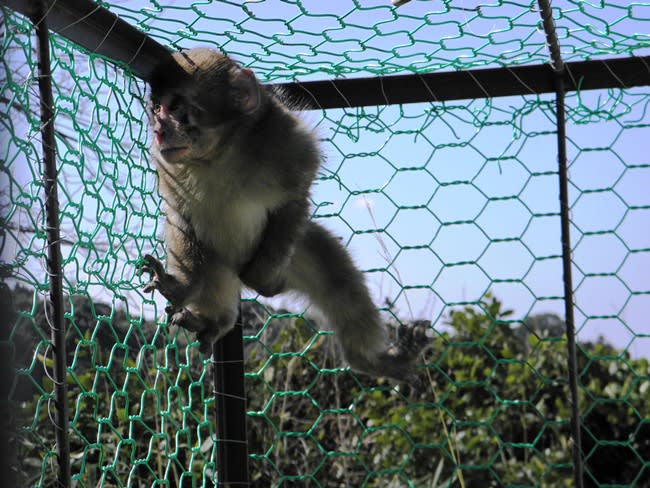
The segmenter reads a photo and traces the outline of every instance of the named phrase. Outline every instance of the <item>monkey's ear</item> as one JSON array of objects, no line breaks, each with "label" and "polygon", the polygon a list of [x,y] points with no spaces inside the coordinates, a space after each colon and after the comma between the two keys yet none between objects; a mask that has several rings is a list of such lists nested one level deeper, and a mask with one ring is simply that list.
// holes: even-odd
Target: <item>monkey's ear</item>
[{"label": "monkey's ear", "polygon": [[249,115],[255,112],[259,108],[261,100],[260,86],[254,74],[250,69],[237,67],[230,72],[230,80],[233,93],[232,95],[236,105],[244,114]]}]

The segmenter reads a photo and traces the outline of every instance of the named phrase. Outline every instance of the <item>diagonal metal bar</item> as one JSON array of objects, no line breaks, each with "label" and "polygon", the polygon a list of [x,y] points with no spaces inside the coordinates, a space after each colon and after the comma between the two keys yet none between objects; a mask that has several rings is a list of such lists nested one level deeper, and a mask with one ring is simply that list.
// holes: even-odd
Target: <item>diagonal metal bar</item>
[{"label": "diagonal metal bar", "polygon": [[[49,28],[91,52],[98,54],[127,65],[135,75],[144,80],[149,80],[155,66],[171,54],[166,48],[107,9],[90,0],[42,0]],[[36,11],[36,2],[29,0],[0,0],[0,4],[4,4],[11,9],[35,20],[36,25],[43,14]]]},{"label": "diagonal metal bar", "polygon": [[62,260],[60,246],[59,217],[59,207],[57,186],[56,147],[54,125],[54,106],[52,90],[50,63],[49,35],[45,3],[40,1],[35,1],[34,21],[37,36],[38,74],[41,120],[41,128],[43,159],[43,183],[45,194],[46,231],[48,252],[47,259],[47,271],[49,278],[49,299],[44,306],[48,308],[47,318],[51,331],[51,339],[53,347],[54,367],[53,376],[55,392],[55,402],[56,410],[54,418],[58,463],[57,486],[64,488],[70,487],[70,456],[66,372],[67,374],[62,272]]},{"label": "diagonal metal bar", "polygon": [[[550,65],[535,65],[427,73],[288,83],[279,84],[286,92],[300,100],[306,109],[325,109],[440,101],[548,93],[556,93],[556,79],[558,75]],[[127,65],[134,75],[149,82],[158,63],[171,54],[166,48],[111,12],[89,0],[46,0],[48,5],[48,19],[50,28],[88,50]],[[650,85],[650,74],[646,68],[650,63],[650,56],[585,61],[566,63],[566,69],[562,74],[565,91],[636,87]],[[32,2],[25,0],[0,0],[0,3],[26,15],[32,15]]]},{"label": "diagonal metal bar", "polygon": [[580,409],[578,391],[578,381],[574,309],[571,250],[567,163],[566,140],[565,89],[564,85],[565,65],[562,59],[551,8],[549,0],[538,0],[540,11],[549,49],[556,82],[556,109],[560,202],[561,232],[563,271],[564,295],[568,361],[569,385],[571,401],[571,421],[574,481],[576,488],[582,488],[584,484],[583,454],[582,450]]}]

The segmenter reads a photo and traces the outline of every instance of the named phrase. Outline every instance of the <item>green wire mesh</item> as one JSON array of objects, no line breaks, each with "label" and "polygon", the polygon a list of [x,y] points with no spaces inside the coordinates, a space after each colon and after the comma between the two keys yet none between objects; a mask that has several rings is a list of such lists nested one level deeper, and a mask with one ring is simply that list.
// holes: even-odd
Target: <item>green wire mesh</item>
[{"label": "green wire mesh", "polygon": [[[552,95],[322,111],[304,114],[323,142],[326,161],[313,193],[314,217],[341,236],[361,268],[388,324],[430,319],[435,343],[420,363],[421,388],[415,389],[353,374],[344,365],[322,320],[290,299],[263,302],[249,295],[244,304],[251,479],[255,486],[572,486],[570,411],[566,369],[554,103]],[[209,361],[202,361],[193,337],[164,323],[164,303],[141,293],[135,265],[145,251],[164,257],[155,173],[148,161],[148,130],[143,110],[147,87],[128,73],[53,34],[52,42],[67,333],[72,475],[77,486],[213,486],[215,421]],[[647,486],[650,482],[650,328],[647,317],[650,304],[650,162],[644,145],[650,133],[648,88],[577,93],[568,97],[568,140],[575,299],[585,472],[587,486]],[[303,1],[198,2],[169,6],[146,2],[101,3],[170,48],[213,43],[252,68],[265,81],[287,81],[547,62],[536,2],[411,2],[395,10],[387,2],[324,2]],[[53,400],[52,353],[43,302],[48,290],[35,54],[31,23],[3,8],[1,149],[2,271],[10,271],[12,310],[1,344],[16,363],[9,397],[19,486],[51,486],[56,476],[56,448],[49,407]],[[553,10],[565,61],[604,55],[643,55],[649,46],[650,3],[565,1]]]},{"label": "green wire mesh", "polygon": [[[496,0],[491,2],[439,0],[414,1],[398,9],[392,8],[388,0],[324,2],[314,0],[283,0],[279,2],[255,1],[235,2],[187,2],[182,5],[164,5],[160,2],[101,3],[163,44],[184,48],[193,43],[213,43],[247,64],[270,80],[298,78],[304,80],[311,75],[323,78],[361,73],[383,75],[401,72],[416,72],[443,69],[464,69],[481,66],[544,63],[548,58],[536,2]],[[648,2],[631,2],[566,0],[553,9],[565,61],[586,59],[598,55],[630,55],[647,46]]]}]

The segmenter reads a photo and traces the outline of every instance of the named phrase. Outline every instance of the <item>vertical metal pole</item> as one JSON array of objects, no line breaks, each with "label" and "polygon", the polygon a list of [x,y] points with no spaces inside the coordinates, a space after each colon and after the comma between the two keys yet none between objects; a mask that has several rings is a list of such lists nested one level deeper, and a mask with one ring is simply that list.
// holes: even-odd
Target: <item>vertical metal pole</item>
[{"label": "vertical metal pole", "polygon": [[54,366],[53,377],[55,385],[55,400],[56,412],[54,418],[58,460],[58,486],[66,488],[70,486],[70,459],[66,372],[66,354],[62,275],[62,265],[59,229],[56,156],[54,125],[54,111],[51,80],[49,37],[45,3],[41,0],[34,2],[34,13],[31,19],[36,27],[38,50],[38,64],[42,146],[43,154],[43,180],[45,195],[46,231],[48,251],[47,260],[47,271],[49,278],[49,292],[48,314],[54,358]]},{"label": "vertical metal pole", "polygon": [[242,318],[240,302],[240,311],[234,328],[213,346],[214,374],[214,387],[216,410],[217,432],[216,460],[218,485],[226,487],[233,486],[249,486],[248,458],[246,426],[246,400],[245,393]]},{"label": "vertical metal pole", "polygon": [[564,90],[558,90],[556,99],[559,170],[561,217],[561,230],[565,311],[565,316],[567,339],[569,384],[571,399],[571,410],[572,414],[571,423],[573,442],[573,451],[575,486],[579,488],[583,488],[583,472],[580,412],[578,390],[578,381],[576,344],[573,302],[573,293],[569,209],[568,198],[568,182],[566,152],[565,111],[564,104]]},{"label": "vertical metal pole", "polygon": [[567,341],[569,382],[571,401],[571,426],[573,441],[573,453],[574,480],[576,488],[584,488],[579,398],[575,328],[573,301],[573,293],[569,205],[566,139],[565,93],[564,80],[565,68],[561,55],[549,0],[538,0],[553,66],[556,86],[556,112],[559,176],[559,188],[563,271],[565,314]]}]

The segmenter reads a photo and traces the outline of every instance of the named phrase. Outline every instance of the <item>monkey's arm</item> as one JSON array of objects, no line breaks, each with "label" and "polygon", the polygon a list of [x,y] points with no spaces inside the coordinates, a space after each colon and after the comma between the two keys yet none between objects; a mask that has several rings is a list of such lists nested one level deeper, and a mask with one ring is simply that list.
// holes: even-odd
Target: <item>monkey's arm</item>
[{"label": "monkey's arm", "polygon": [[167,248],[167,264],[172,273],[166,272],[163,265],[155,258],[148,254],[143,257],[140,266],[140,271],[150,275],[150,281],[144,286],[143,291],[147,293],[157,289],[171,304],[173,308],[177,309],[185,305],[188,298],[194,291],[202,286],[203,267],[206,260],[206,251],[198,240],[193,229],[185,219],[170,210],[165,229]]},{"label": "monkey's arm", "polygon": [[286,278],[286,269],[293,253],[296,242],[304,230],[308,215],[308,202],[306,197],[297,200],[293,200],[274,210],[268,215],[268,220],[257,248],[252,257],[242,268],[240,272],[240,278],[244,284],[264,296],[274,296],[284,290]]}]

